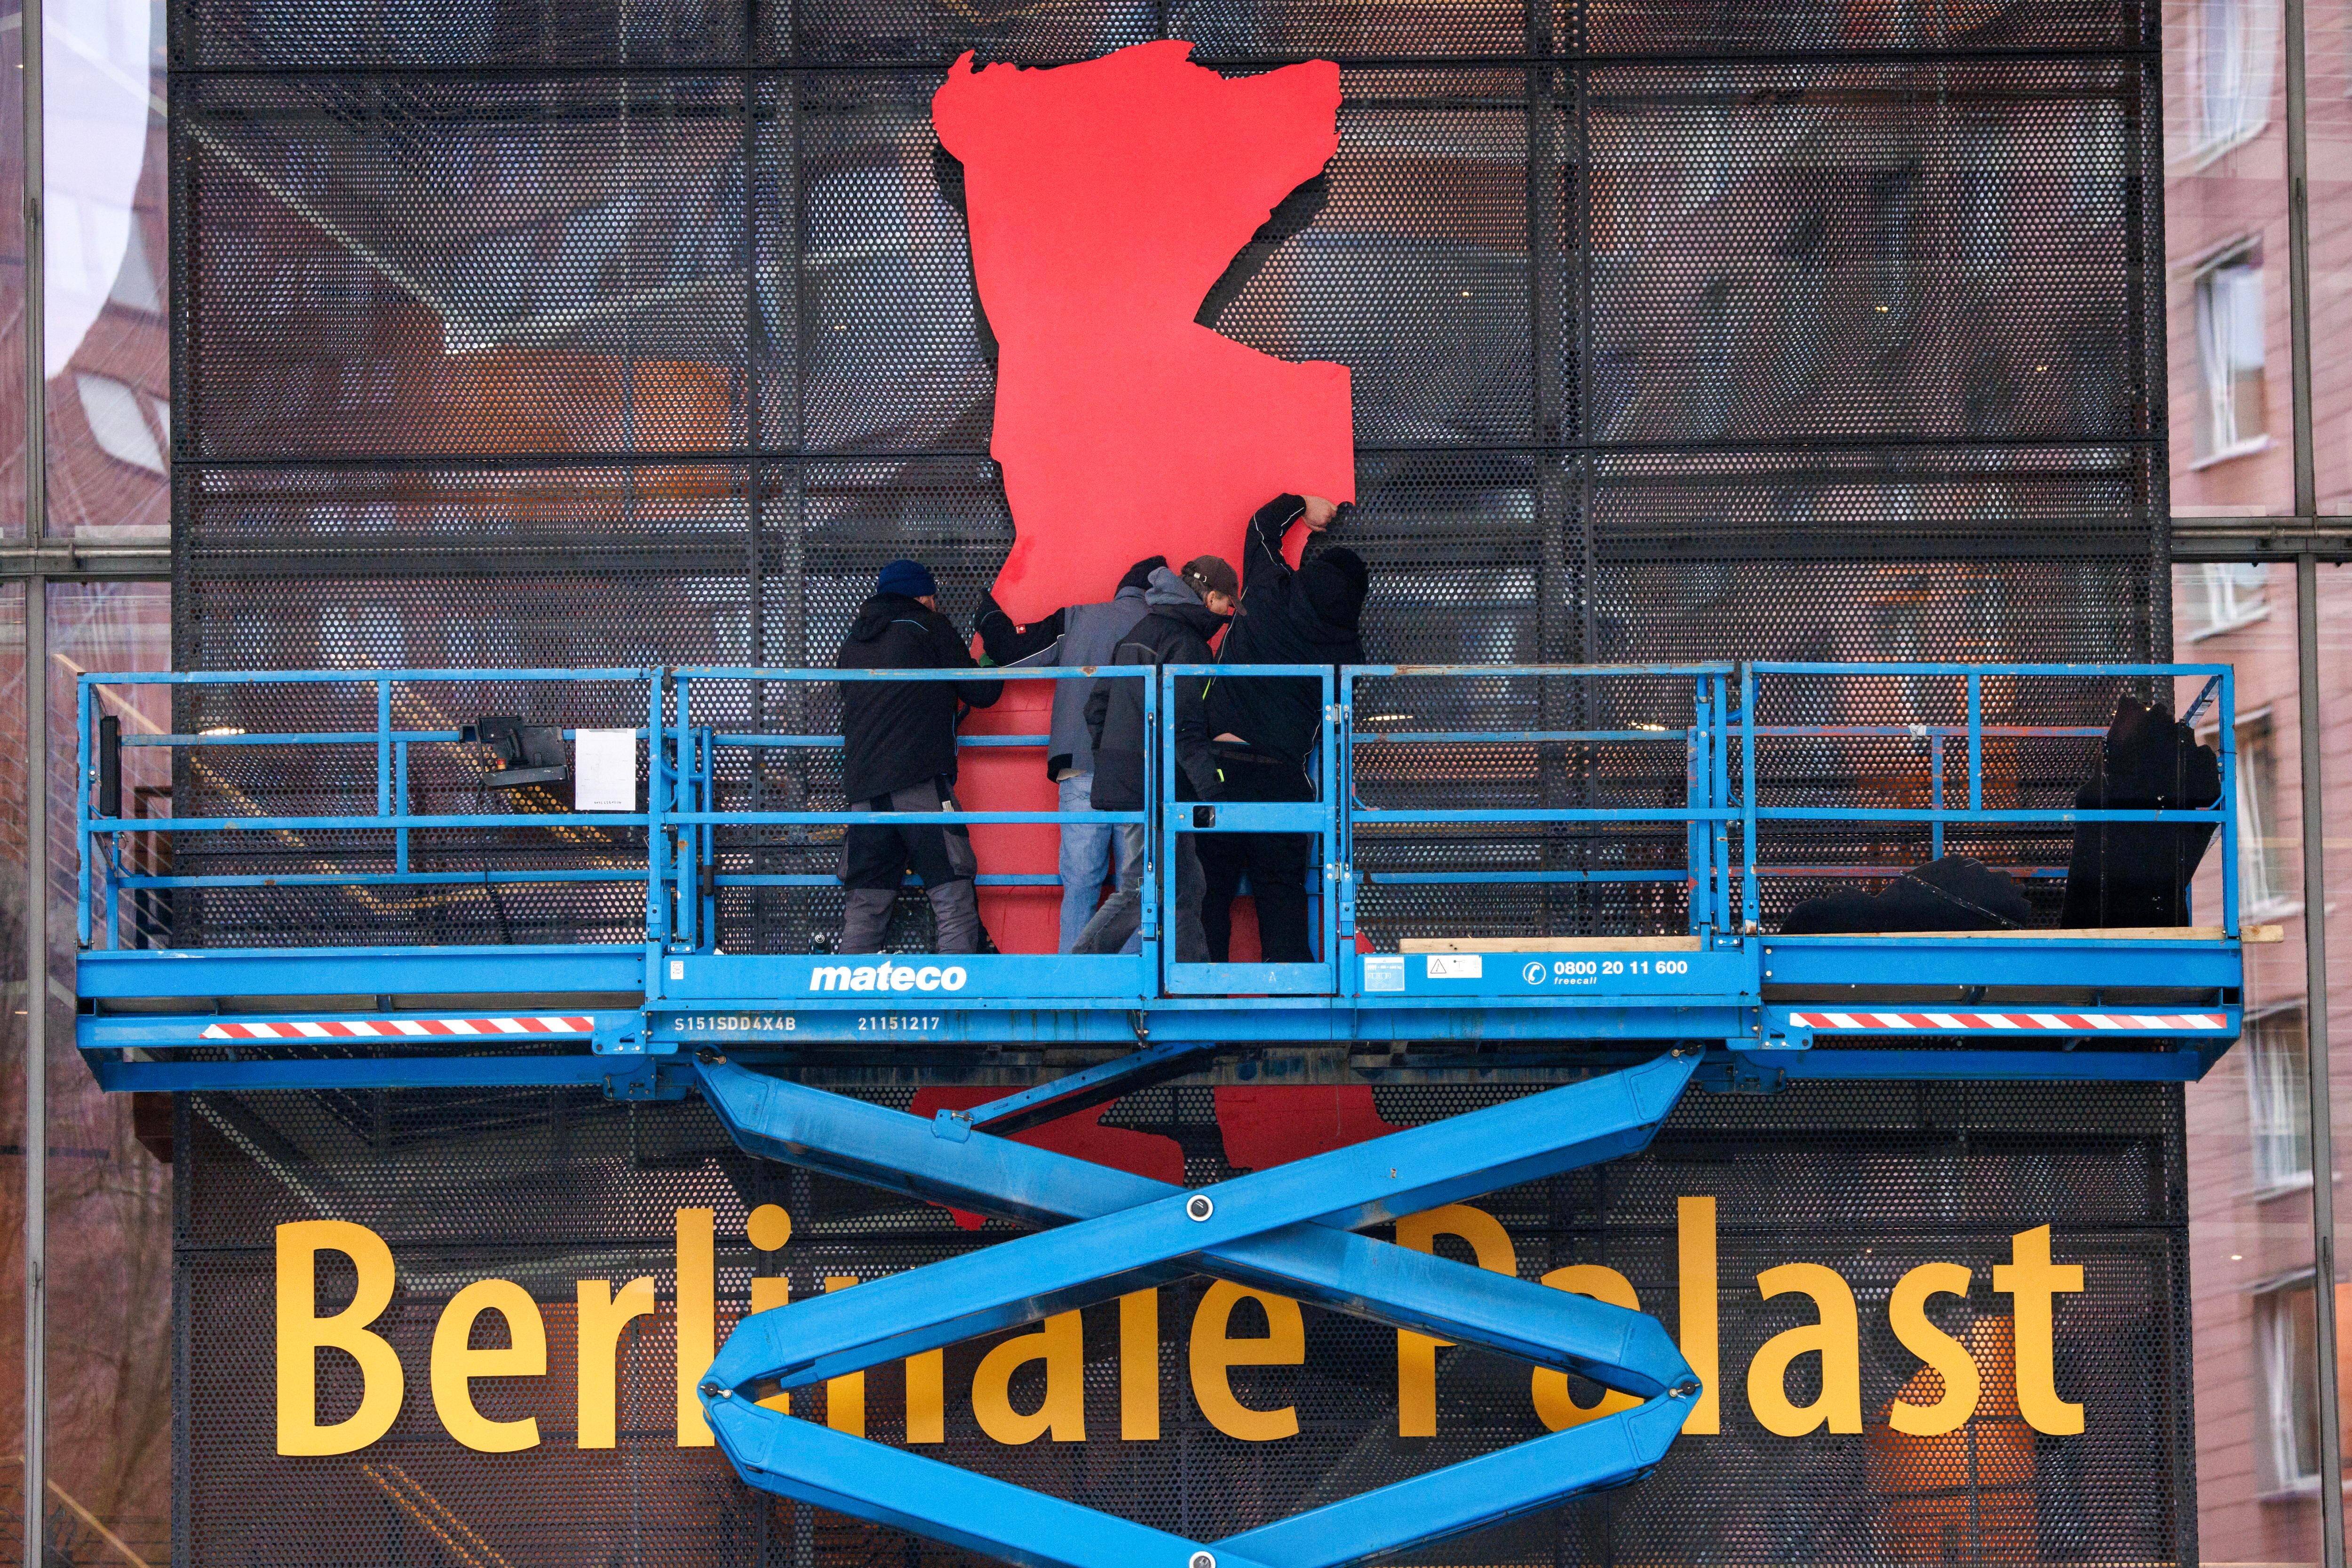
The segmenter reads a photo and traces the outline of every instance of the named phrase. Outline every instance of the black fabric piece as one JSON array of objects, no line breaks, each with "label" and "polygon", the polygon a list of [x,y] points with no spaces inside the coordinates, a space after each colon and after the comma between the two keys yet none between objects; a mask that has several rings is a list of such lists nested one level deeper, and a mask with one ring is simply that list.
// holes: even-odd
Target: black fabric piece
[{"label": "black fabric piece", "polygon": [[1151,573],[1156,570],[1167,567],[1169,563],[1165,556],[1156,555],[1139,561],[1129,568],[1118,585],[1122,590],[1129,588],[1141,589],[1148,588]]},{"label": "black fabric piece", "polygon": [[[2067,928],[2172,926],[2189,923],[2188,888],[2214,830],[2209,824],[2081,823],[2075,829],[2061,922]],[[2126,698],[2119,701],[2103,747],[2099,770],[2076,794],[2078,810],[2190,809],[2212,806],[2221,797],[2219,756],[2167,710]]]},{"label": "black fabric piece", "polygon": [[[1226,664],[1345,664],[1369,662],[1352,617],[1343,622],[1327,617],[1302,586],[1331,551],[1304,572],[1294,572],[1281,556],[1282,539],[1305,509],[1301,497],[1283,495],[1254,515],[1244,547],[1244,610],[1226,639],[1222,660]],[[1313,751],[1322,720],[1319,684],[1309,678],[1235,677],[1216,680],[1209,693],[1209,733],[1237,735],[1253,749],[1302,768]],[[1342,564],[1328,574],[1334,587],[1345,587],[1346,570]]]},{"label": "black fabric piece", "polygon": [[1369,586],[1369,569],[1358,553],[1342,547],[1328,549],[1302,565],[1297,575],[1299,586],[1317,614],[1327,623],[1351,632],[1357,631]]},{"label": "black fabric piece", "polygon": [[[865,800],[931,780],[955,779],[957,704],[986,708],[999,700],[1001,681],[951,682],[848,682],[842,685],[843,789],[848,800]],[[965,643],[943,615],[908,597],[876,594],[862,605],[835,662],[840,669],[977,669]]]},{"label": "black fabric piece", "polygon": [[[977,866],[968,827],[954,823],[850,826],[845,834],[840,879],[846,887],[898,890],[910,866],[928,890],[976,876]],[[882,811],[955,810],[960,809],[946,780],[927,785],[905,788],[878,798],[853,800],[850,810]]]},{"label": "black fabric piece", "polygon": [[[1087,706],[1087,721],[1095,753],[1094,809],[1101,810],[1141,810],[1146,797],[1146,753],[1142,682],[1132,679],[1099,681]],[[1154,570],[1146,597],[1149,611],[1119,642],[1109,663],[1114,666],[1205,664],[1214,661],[1208,641],[1224,624],[1184,580],[1165,567]],[[1222,791],[1208,742],[1202,682],[1188,679],[1176,683],[1173,720],[1180,800],[1216,800]]]},{"label": "black fabric piece", "polygon": [[[1314,863],[1318,834],[1211,832],[1194,835],[1206,882],[1202,916],[1212,962],[1229,962],[1233,904],[1246,876],[1257,915],[1262,960],[1267,962],[1313,962],[1306,879]],[[1227,801],[1310,801],[1316,795],[1306,776],[1283,762],[1221,747],[1217,751]]]},{"label": "black fabric piece", "polygon": [[2028,899],[2012,879],[1967,856],[1947,855],[1905,873],[1877,893],[1843,893],[1804,901],[1793,908],[1780,928],[1782,935],[2013,929],[2022,925],[2032,914]]}]

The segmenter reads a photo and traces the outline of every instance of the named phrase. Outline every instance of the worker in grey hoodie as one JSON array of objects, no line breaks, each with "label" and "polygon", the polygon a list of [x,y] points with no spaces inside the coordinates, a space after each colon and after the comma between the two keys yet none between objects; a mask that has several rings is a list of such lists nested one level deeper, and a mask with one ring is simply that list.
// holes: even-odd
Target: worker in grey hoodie
[{"label": "worker in grey hoodie", "polygon": [[[1063,607],[1039,622],[1018,627],[990,596],[983,595],[977,629],[989,662],[1003,667],[1092,668],[1110,664],[1118,641],[1148,612],[1144,596],[1152,571],[1167,565],[1164,556],[1138,561],[1120,580],[1113,600]],[[1106,881],[1116,881],[1127,856],[1117,826],[1093,823],[1081,819],[1061,823],[1058,866],[1062,887],[1058,951],[1069,954],[1100,899]],[[1055,681],[1046,768],[1057,789],[1057,809],[1064,813],[1086,813],[1093,810],[1094,750],[1086,722],[1086,706],[1097,683],[1091,677]]]},{"label": "worker in grey hoodie", "polygon": [[[1158,668],[1166,664],[1200,665],[1213,660],[1210,642],[1235,612],[1240,580],[1229,562],[1204,555],[1188,563],[1181,573],[1161,567],[1151,574],[1146,596],[1149,612],[1117,644],[1111,665]],[[1139,679],[1100,681],[1087,704],[1087,721],[1097,756],[1096,810],[1123,812],[1143,810],[1155,789],[1149,765],[1153,748],[1146,727],[1144,689]],[[1176,795],[1180,802],[1220,800],[1223,787],[1210,748],[1205,718],[1205,678],[1189,677],[1174,684],[1171,718],[1177,770]],[[1177,962],[1202,963],[1210,957],[1202,915],[1204,883],[1193,832],[1176,835],[1168,925]],[[1081,954],[1118,953],[1139,927],[1142,877],[1131,868],[1080,935],[1075,951]],[[1121,828],[1133,869],[1145,862],[1145,828],[1139,824]]]}]

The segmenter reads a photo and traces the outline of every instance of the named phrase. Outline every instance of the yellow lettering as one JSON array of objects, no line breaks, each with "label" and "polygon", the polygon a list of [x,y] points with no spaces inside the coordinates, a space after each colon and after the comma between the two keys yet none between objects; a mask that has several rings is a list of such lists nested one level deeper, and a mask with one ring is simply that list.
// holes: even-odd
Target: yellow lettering
[{"label": "yellow lettering", "polygon": [[[772,1276],[754,1276],[751,1281],[751,1311],[755,1313],[790,1304],[790,1286],[788,1279],[781,1275]],[[791,1398],[789,1392],[778,1392],[755,1402],[763,1407],[789,1414]]]},{"label": "yellow lettering", "polygon": [[2033,1430],[2053,1435],[2074,1435],[2084,1430],[2084,1406],[2061,1400],[2054,1387],[2053,1292],[2081,1292],[2084,1288],[2084,1271],[2080,1264],[2059,1265],[2053,1262],[2051,1228],[2045,1225],[2012,1236],[2012,1262],[1993,1267],[1992,1277],[1994,1291],[2011,1293],[2014,1299],[2014,1371],[2017,1399],[2021,1414]]},{"label": "yellow lettering", "polygon": [[[546,1370],[546,1333],[537,1304],[522,1286],[503,1279],[487,1279],[467,1286],[452,1298],[437,1322],[431,1353],[430,1379],[435,1406],[446,1430],[464,1446],[482,1452],[511,1452],[536,1447],[539,1439],[535,1417],[496,1422],[481,1416],[471,1400],[470,1381],[478,1377],[543,1375]],[[485,1312],[499,1312],[507,1321],[509,1343],[501,1348],[471,1348],[469,1338],[478,1317]]]},{"label": "yellow lettering", "polygon": [[921,1443],[933,1444],[944,1442],[944,1352],[935,1349],[905,1359],[906,1405],[906,1440],[910,1444]]},{"label": "yellow lettering", "polygon": [[[1086,1438],[1084,1413],[1084,1348],[1081,1313],[1072,1311],[1047,1317],[1036,1331],[1007,1340],[990,1350],[975,1373],[972,1396],[975,1416],[983,1432],[996,1441],[1010,1445],[1024,1444],[1049,1431],[1055,1441],[1083,1442]],[[1021,1413],[1012,1406],[1008,1386],[1015,1371],[1033,1361],[1045,1364],[1046,1387],[1039,1407],[1034,1413]]]},{"label": "yellow lettering", "polygon": [[1896,1283],[1889,1301],[1890,1322],[1897,1340],[1942,1379],[1943,1396],[1935,1405],[1921,1407],[1896,1398],[1890,1406],[1887,1423],[1896,1432],[1914,1437],[1939,1436],[1959,1428],[1974,1416],[1981,1390],[1979,1372],[1967,1347],[1937,1326],[1927,1315],[1926,1303],[1932,1295],[1946,1293],[1967,1297],[1972,1272],[1961,1264],[1933,1261],[1912,1269]]},{"label": "yellow lettering", "polygon": [[[862,1438],[866,1434],[866,1382],[864,1371],[828,1379],[826,1386],[826,1416],[828,1427]],[[824,1282],[827,1293],[854,1287],[859,1282],[856,1276],[828,1276]]]},{"label": "yellow lettering", "polygon": [[620,1334],[632,1319],[656,1312],[654,1281],[648,1276],[629,1281],[614,1299],[608,1280],[583,1280],[575,1282],[576,1340],[577,1444],[582,1448],[608,1448],[615,1446],[617,1397],[615,1360]]},{"label": "yellow lettering", "polygon": [[713,1446],[715,1440],[702,1415],[697,1390],[716,1355],[715,1210],[709,1208],[679,1208],[675,1211],[675,1281],[676,1445],[681,1448]]},{"label": "yellow lettering", "polygon": [[[1435,1237],[1447,1234],[1468,1242],[1479,1268],[1507,1274],[1517,1273],[1516,1249],[1507,1231],[1492,1216],[1470,1205],[1454,1204],[1401,1218],[1396,1222],[1396,1243],[1423,1252],[1433,1252]],[[1453,1343],[1407,1331],[1398,1331],[1399,1436],[1431,1437],[1436,1432],[1434,1375],[1436,1349]]]},{"label": "yellow lettering", "polygon": [[[793,1229],[789,1213],[775,1204],[763,1204],[753,1208],[747,1218],[747,1238],[754,1249],[762,1252],[776,1252],[789,1241]],[[781,1273],[773,1275],[754,1275],[751,1281],[751,1310],[753,1314],[790,1304],[790,1281]],[[788,1392],[780,1392],[756,1401],[760,1406],[789,1414],[791,1400]]]},{"label": "yellow lettering", "polygon": [[[1538,1416],[1549,1430],[1559,1431],[1636,1406],[1643,1401],[1616,1390],[1604,1391],[1603,1396],[1589,1407],[1575,1402],[1566,1374],[1540,1366],[1533,1371],[1531,1394]],[[1557,1269],[1542,1276],[1542,1284],[1631,1310],[1640,1310],[1637,1294],[1630,1281],[1622,1273],[1601,1265],[1581,1264]]]},{"label": "yellow lettering", "polygon": [[[396,1354],[386,1340],[367,1329],[390,1302],[396,1276],[388,1244],[368,1228],[346,1221],[311,1220],[282,1224],[276,1228],[278,1453],[315,1456],[353,1452],[382,1437],[398,1416],[404,1394],[404,1374]],[[359,1364],[362,1389],[358,1409],[345,1420],[321,1427],[316,1420],[317,1352],[323,1347],[342,1350]],[[317,1317],[316,1253],[326,1248],[351,1257],[358,1276],[352,1300],[341,1312]]]},{"label": "yellow lettering", "polygon": [[1678,1286],[1680,1301],[1679,1347],[1702,1387],[1682,1431],[1710,1436],[1720,1432],[1717,1231],[1717,1200],[1714,1197],[1685,1196],[1677,1197]]},{"label": "yellow lettering", "polygon": [[1121,1437],[1127,1440],[1158,1440],[1160,1436],[1160,1343],[1157,1288],[1123,1294],[1119,1299]]},{"label": "yellow lettering", "polygon": [[[1752,1412],[1767,1429],[1781,1437],[1801,1437],[1824,1426],[1834,1435],[1861,1432],[1858,1317],[1851,1289],[1837,1272],[1818,1264],[1795,1263],[1767,1270],[1756,1277],[1759,1292],[1767,1300],[1796,1291],[1812,1298],[1820,1321],[1777,1333],[1761,1346],[1748,1371],[1748,1396]],[[1796,1357],[1816,1352],[1822,1357],[1822,1390],[1816,1401],[1801,1408],[1789,1402],[1785,1387],[1786,1372]]]},{"label": "yellow lettering", "polygon": [[[1212,1283],[1196,1312],[1191,1333],[1190,1362],[1195,1400],[1211,1423],[1226,1435],[1247,1441],[1268,1441],[1295,1435],[1299,1430],[1295,1406],[1264,1412],[1243,1406],[1232,1392],[1227,1370],[1234,1365],[1293,1365],[1304,1363],[1304,1324],[1297,1303],[1286,1298],[1243,1289],[1222,1280]],[[1231,1312],[1244,1297],[1260,1302],[1269,1327],[1265,1336],[1236,1340],[1228,1334]]]}]

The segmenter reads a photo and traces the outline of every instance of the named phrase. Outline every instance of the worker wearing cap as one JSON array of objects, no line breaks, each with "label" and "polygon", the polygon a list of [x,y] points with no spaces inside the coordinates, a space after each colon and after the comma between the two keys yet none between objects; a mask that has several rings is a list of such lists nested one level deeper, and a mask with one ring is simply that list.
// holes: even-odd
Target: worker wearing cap
[{"label": "worker wearing cap", "polygon": [[[1113,667],[1207,664],[1214,658],[1209,643],[1236,610],[1241,583],[1234,567],[1218,557],[1202,555],[1177,572],[1163,567],[1151,572],[1145,591],[1147,612],[1118,643],[1109,662]],[[1086,713],[1095,755],[1094,808],[1099,810],[1142,811],[1150,796],[1142,679],[1098,680]],[[1172,719],[1179,800],[1215,800],[1223,791],[1209,746],[1204,707],[1205,678],[1181,679],[1174,686]],[[1088,923],[1073,950],[1080,954],[1118,952],[1139,925],[1141,873],[1146,836],[1141,824],[1125,824],[1121,829],[1125,857],[1118,888]],[[1178,962],[1206,962],[1208,950],[1201,918],[1203,881],[1193,834],[1178,838],[1171,924]]]},{"label": "worker wearing cap", "polygon": [[[1245,538],[1243,606],[1247,614],[1223,641],[1223,665],[1323,665],[1336,668],[1366,661],[1358,624],[1369,585],[1369,568],[1351,549],[1326,548],[1294,572],[1283,553],[1284,539],[1296,525],[1318,537],[1341,518],[1344,509],[1321,497],[1284,495],[1255,513]],[[1235,675],[1215,680],[1206,701],[1213,748],[1231,800],[1310,802],[1318,797],[1315,770],[1324,715],[1320,683],[1312,678]],[[1307,887],[1318,837],[1312,833],[1230,832],[1207,836],[1200,848],[1207,884],[1202,918],[1213,961],[1228,959],[1234,900],[1246,876],[1255,902],[1265,962],[1312,962]]]},{"label": "worker wearing cap", "polygon": [[[958,703],[983,708],[997,702],[1003,685],[998,681],[842,682],[843,788],[852,811],[953,812]],[[910,863],[922,882],[936,917],[936,952],[967,954],[979,951],[981,929],[975,888],[976,862],[967,829],[960,824],[874,825],[846,829],[839,876],[847,890],[839,954],[879,952],[894,904]],[[937,584],[928,567],[900,559],[880,570],[874,594],[861,605],[835,663],[843,670],[977,669],[966,641],[937,609]]]}]

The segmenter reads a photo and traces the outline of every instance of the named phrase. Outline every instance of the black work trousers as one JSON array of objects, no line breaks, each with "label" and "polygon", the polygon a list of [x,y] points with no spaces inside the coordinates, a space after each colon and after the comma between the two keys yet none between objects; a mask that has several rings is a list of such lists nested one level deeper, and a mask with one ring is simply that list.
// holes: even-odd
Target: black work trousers
[{"label": "black work trousers", "polygon": [[[1245,876],[1255,904],[1264,962],[1311,962],[1307,877],[1318,862],[1316,834],[1206,832],[1193,836],[1206,881],[1202,919],[1212,962],[1229,962],[1233,903]],[[1316,798],[1313,787],[1299,768],[1277,758],[1219,747],[1217,756],[1226,801],[1307,802]]]},{"label": "black work trousers", "polygon": [[[839,876],[846,889],[843,934],[835,950],[845,956],[879,952],[893,907],[909,864],[923,883],[936,920],[936,953],[968,954],[979,951],[980,926],[975,891],[976,862],[968,829],[960,824],[850,826],[845,833]],[[850,802],[850,810],[902,812],[958,810],[950,787],[945,779],[897,789],[887,796]]]}]

